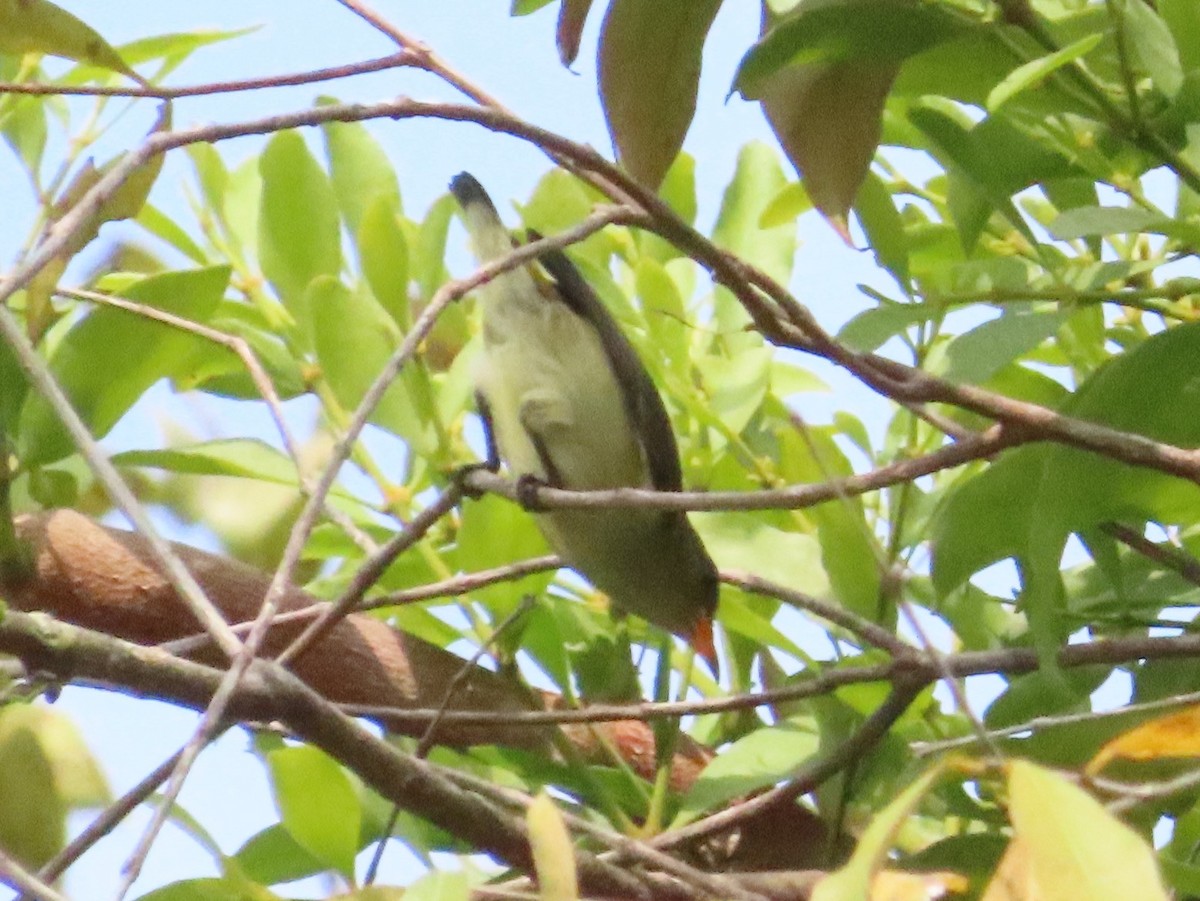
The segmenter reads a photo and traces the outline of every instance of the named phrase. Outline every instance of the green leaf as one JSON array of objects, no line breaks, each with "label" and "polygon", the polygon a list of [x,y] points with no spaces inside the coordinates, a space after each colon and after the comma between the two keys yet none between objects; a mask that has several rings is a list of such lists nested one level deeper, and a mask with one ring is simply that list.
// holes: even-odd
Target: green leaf
[{"label": "green leaf", "polygon": [[[39,172],[48,136],[47,122],[49,107],[44,98],[11,94],[0,100],[0,133],[21,161],[34,186],[40,182]],[[10,73],[4,64],[9,61],[0,55],[0,77],[9,80],[16,75],[15,66]]]},{"label": "green leaf", "polygon": [[450,871],[440,870],[427,873],[417,880],[405,890],[404,901],[471,901],[473,895],[472,888],[482,881],[477,874],[461,871]]},{"label": "green leaf", "polygon": [[1158,13],[1171,30],[1184,70],[1190,72],[1200,68],[1200,7],[1191,0],[1158,0]]},{"label": "green leaf", "polygon": [[[362,123],[330,121],[322,125],[333,190],[349,231],[353,234],[359,231],[365,213],[372,204],[381,199],[398,215],[402,210],[399,183],[395,172],[385,152]],[[323,97],[318,99],[318,106],[336,103],[333,98]]]},{"label": "green leaf", "polygon": [[1130,827],[1121,822],[1086,791],[1056,773],[1025,761],[1015,760],[1008,767],[1009,810],[1015,837],[1023,842],[1041,897],[1048,899],[1086,898],[1090,901],[1124,901],[1134,897],[1148,901],[1167,901],[1152,847]]},{"label": "green leaf", "polygon": [[0,738],[0,848],[32,870],[39,868],[61,849],[65,840],[66,802],[57,789],[52,767],[34,732],[27,728],[4,728]]},{"label": "green leaf", "polygon": [[1060,240],[1072,240],[1084,237],[1117,234],[1133,234],[1150,231],[1163,231],[1173,225],[1165,216],[1138,207],[1098,207],[1090,206],[1066,210],[1050,224],[1049,229],[1054,237]]},{"label": "green leaf", "polygon": [[267,753],[266,757],[283,825],[300,846],[330,868],[338,871],[350,881],[354,880],[354,859],[359,848],[362,808],[355,788],[337,763],[314,746],[282,747]]},{"label": "green leaf", "polygon": [[838,333],[839,340],[855,350],[865,352],[876,350],[890,339],[902,333],[912,326],[944,315],[946,308],[933,304],[907,304],[887,303],[860,313],[847,322]]},{"label": "green leaf", "polygon": [[286,455],[262,441],[250,439],[220,439],[166,449],[126,451],[113,456],[112,461],[119,466],[147,466],[180,473],[227,476],[253,479],[291,486],[298,485],[295,465]]},{"label": "green leaf", "polygon": [[1006,102],[1020,93],[1034,87],[1038,86],[1056,70],[1071,63],[1092,51],[1104,39],[1102,34],[1092,34],[1060,50],[1024,64],[1014,70],[989,92],[985,107],[990,111],[996,110]]},{"label": "green leaf", "polygon": [[905,291],[909,290],[910,284],[908,240],[902,220],[893,200],[891,193],[881,178],[872,173],[865,173],[865,179],[857,195],[855,209],[874,253],[877,263],[891,274]]},{"label": "green leaf", "polygon": [[386,195],[376,195],[363,213],[356,234],[356,242],[361,268],[373,295],[401,329],[407,329],[411,323],[409,304],[409,258],[408,243],[400,224],[395,206]]},{"label": "green leaf", "polygon": [[[547,553],[547,545],[531,516],[518,505],[493,495],[486,495],[478,500],[466,502],[463,507],[461,524],[458,534],[458,563],[462,570],[470,572],[494,567]],[[532,576],[524,580],[503,582],[472,592],[472,596],[482,599],[502,616],[519,605],[522,595],[530,593],[541,594],[554,576],[553,572]]]},{"label": "green leaf", "polygon": [[703,44],[722,0],[612,0],[603,22],[598,57],[600,94],[610,135],[617,148],[619,161],[638,181],[656,190],[682,146],[695,110]]},{"label": "green leaf", "polygon": [[757,99],[765,80],[788,65],[819,62],[826,63],[850,60],[867,60],[874,64],[898,62],[962,34],[968,27],[943,7],[898,0],[809,0],[771,29],[749,50],[740,63],[733,87],[748,99]]},{"label": "green leaf", "polygon": [[682,800],[679,813],[671,828],[678,828],[694,820],[706,811],[723,805],[733,799],[752,795],[758,790],[788,778],[804,763],[816,755],[820,748],[820,736],[811,718],[803,717],[786,720],[771,726],[758,729],[734,742],[708,764]]},{"label": "green leaf", "polygon": [[676,284],[665,267],[651,257],[643,256],[638,260],[635,270],[636,291],[641,302],[650,340],[657,354],[663,355],[665,364],[679,372],[686,372],[690,363],[689,344],[690,329],[687,324],[684,301]]},{"label": "green leaf", "polygon": [[1172,98],[1178,93],[1184,82],[1184,73],[1180,58],[1180,54],[1170,27],[1145,0],[1124,0],[1116,9],[1128,42],[1130,60],[1135,71],[1149,76],[1156,89],[1167,98]]},{"label": "green leaf", "polygon": [[805,212],[811,209],[813,205],[802,182],[793,182],[788,184],[775,195],[764,210],[760,218],[759,226],[765,229],[791,222]]},{"label": "green leaf", "polygon": [[[193,31],[161,34],[133,40],[120,46],[121,57],[130,65],[161,59],[169,59],[172,67],[185,60],[198,50],[214,44],[243,37],[258,30],[258,25],[234,29],[224,29],[198,28]],[[159,80],[165,74],[161,71],[155,74]]]},{"label": "green leaf", "polygon": [[179,881],[154,890],[140,897],[137,901],[275,901],[279,897],[265,888],[259,887],[251,894],[243,883],[235,879],[207,877]]},{"label": "green leaf", "polygon": [[281,825],[273,825],[261,831],[247,840],[237,852],[234,859],[247,877],[257,882],[267,885],[293,881],[317,874],[327,869],[324,863],[301,846],[286,828]]},{"label": "green leaf", "polygon": [[200,266],[207,265],[210,261],[207,253],[199,247],[185,229],[154,206],[147,203],[142,208],[137,217],[138,224],[148,232],[171,246]]},{"label": "green leaf", "polygon": [[458,210],[457,202],[447,193],[439,198],[430,208],[419,228],[416,241],[410,240],[410,279],[419,285],[421,298],[430,298],[449,277],[444,262],[446,241],[450,222]]},{"label": "green leaf", "polygon": [[294,130],[277,133],[270,141],[258,162],[263,184],[258,243],[259,257],[263,271],[283,301],[304,326],[305,316],[297,314],[296,308],[311,282],[321,275],[336,276],[341,270],[340,238],[336,198],[329,179],[317,163],[300,134]]},{"label": "green leaf", "polygon": [[953,340],[946,349],[947,366],[944,377],[957,382],[978,384],[987,380],[1002,368],[1051,338],[1071,315],[1071,311],[1057,308],[1049,311],[1007,310],[1000,316],[968,331]]},{"label": "green leaf", "polygon": [[709,551],[721,566],[747,570],[761,577],[822,598],[830,597],[830,586],[820,561],[820,549],[817,540],[809,535],[790,532],[765,524],[761,517],[743,513],[727,513],[717,517],[695,516],[693,520]]},{"label": "green leaf", "polygon": [[4,386],[0,393],[0,444],[6,438],[11,439],[15,437],[13,433],[17,425],[19,412],[28,390],[28,384],[11,348],[6,341],[0,341],[0,385]]},{"label": "green leaf", "polygon": [[[161,378],[185,378],[198,358],[211,351],[211,341],[121,309],[100,306],[68,330],[51,353],[49,368],[79,414],[97,437],[106,434],[136,400]],[[136,282],[126,293],[126,298],[201,323],[209,321],[228,283],[230,269],[223,267],[162,273]],[[42,395],[30,395],[22,412],[19,431],[19,454],[27,464],[52,462],[70,453],[74,444]],[[115,348],[132,348],[137,352],[114,353]]]},{"label": "green leaf", "polygon": [[1041,670],[1013,678],[1008,687],[987,709],[985,722],[989,729],[1000,729],[1024,723],[1038,716],[1049,716],[1060,713],[1085,712],[1090,709],[1089,697],[1111,674],[1112,666],[1075,667],[1068,671],[1056,672]]},{"label": "green leaf", "polygon": [[[313,283],[306,297],[314,328],[316,354],[324,376],[341,406],[347,411],[354,411],[399,344],[394,323],[369,294],[352,291],[334,279],[322,277]],[[401,374],[387,389],[369,419],[407,440],[419,454],[431,454],[437,449],[437,437],[430,424],[434,415],[432,401],[423,389],[424,381],[416,371],[421,363],[410,359]]]},{"label": "green leaf", "polygon": [[[984,566],[1009,556],[1039,561],[1056,569],[1062,544],[1036,539],[1034,526],[1065,536],[1109,519],[1171,523],[1194,521],[1200,493],[1194,484],[1147,468],[1132,467],[1101,456],[1058,445],[1041,445],[1010,451],[981,475],[967,481],[953,493],[935,524],[933,577],[940,594],[947,592]],[[1196,393],[1194,361],[1200,353],[1200,325],[1189,324],[1155,335],[1099,370],[1062,407],[1062,413],[1179,446],[1200,446],[1200,394]]]},{"label": "green leaf", "polygon": [[117,52],[101,35],[81,20],[47,0],[0,0],[0,53],[18,55],[29,53],[41,53],[89,63],[116,71],[139,80]]},{"label": "green leaf", "polygon": [[883,867],[890,849],[902,825],[912,816],[918,804],[942,775],[943,767],[933,766],[910,784],[882,810],[874,816],[862,834],[850,859],[843,867],[820,880],[812,892],[812,901],[847,901],[851,899],[866,899],[872,897],[871,884],[876,873]]}]

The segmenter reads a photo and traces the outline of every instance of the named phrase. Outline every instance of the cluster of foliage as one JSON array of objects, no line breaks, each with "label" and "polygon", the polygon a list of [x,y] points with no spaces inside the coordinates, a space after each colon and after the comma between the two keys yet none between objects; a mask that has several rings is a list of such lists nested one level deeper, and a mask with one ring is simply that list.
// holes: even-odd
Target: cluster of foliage
[{"label": "cluster of foliage", "polygon": [[[629,832],[679,829],[768,788],[819,772],[802,800],[832,835],[812,897],[850,899],[918,889],[875,881],[882,864],[937,871],[935,888],[987,898],[1156,898],[1200,892],[1193,715],[1158,711],[1200,689],[1189,619],[1198,588],[1200,281],[1200,13],[1194,0],[814,0],[763,4],[762,36],[741,61],[732,89],[760,103],[800,181],[771,147],[745,146],[708,238],[694,230],[699,187],[682,143],[694,113],[702,50],[720,0],[611,0],[600,31],[598,85],[621,171],[587,150],[480,103],[342,106],[329,99],[286,118],[175,130],[168,104],[139,150],[96,167],[82,161],[91,140],[119,121],[125,98],[94,95],[82,129],[61,94],[140,82],[133,104],[150,104],[182,60],[236,34],[170,35],[117,48],[49,2],[0,3],[0,134],[27,171],[40,209],[24,256],[0,282],[0,550],[8,567],[22,558],[12,516],[52,506],[106,513],[113,490],[48,392],[33,386],[32,350],[92,435],[102,437],[155,386],[238,402],[266,421],[299,397],[321,411],[315,434],[268,443],[234,435],[199,441],[185,433],[111,458],[140,499],[210,528],[237,558],[271,568],[300,534],[299,575],[318,596],[339,597],[376,547],[410,524],[475,456],[468,441],[478,326],[469,301],[447,305],[446,249],[457,207],[447,195],[420,214],[404,207],[398,175],[363,119],[378,116],[468,119],[542,145],[562,161],[518,207],[522,226],[550,237],[577,226],[605,202],[625,204],[631,224],[594,230],[568,251],[638,349],[671,412],[688,487],[761,498],[692,516],[716,562],[735,573],[721,595],[722,681],[691,669],[690,697],[714,700],[773,690],[769,702],[695,716],[689,738],[719,753],[685,792],[670,791],[671,726],[658,727],[661,777],[650,784],[625,769],[495,748],[431,751],[431,761],[530,792],[555,785],[572,812]],[[668,696],[691,662],[637,619],[614,626],[602,595],[552,569],[374,613],[439,647],[485,646],[498,665],[576,703]],[[328,870],[356,885],[355,854],[384,830],[383,802],[320,750],[260,739],[282,820],[222,862],[223,879],[178,883],[153,897],[219,898]],[[66,809],[104,800],[103,783],[63,719],[21,700],[0,711],[0,845],[34,871],[61,850]],[[522,561],[547,551],[529,515],[492,493],[435,520],[373,584],[379,597]],[[797,248],[796,219],[814,208],[842,233],[855,221],[894,287],[833,336],[782,289],[809,265]],[[823,425],[802,420],[803,394],[823,388],[797,350],[831,359],[893,402],[882,429],[845,410]],[[309,536],[293,527],[376,382],[393,360],[405,365],[365,414],[367,427]],[[69,290],[70,261],[111,222],[128,219],[139,231]],[[192,215],[170,216],[160,204],[159,166],[168,151],[191,162]],[[421,853],[472,849],[417,818],[402,818],[395,833]],[[559,54],[573,61],[592,3],[560,0]],[[1116,717],[1093,714],[1093,692],[1120,672],[1137,704]],[[223,137],[266,134],[260,153],[231,169],[218,150]],[[971,711],[967,676],[997,674],[1005,687],[985,711]],[[1001,560],[1016,561],[1015,598],[975,576]],[[400,39],[407,60],[464,87],[451,70]],[[953,646],[937,653],[920,633],[933,617],[950,628]],[[45,75],[43,53],[79,61],[59,78]],[[828,635],[828,653],[813,653],[796,625]],[[942,676],[960,703],[949,709],[932,692]]]}]

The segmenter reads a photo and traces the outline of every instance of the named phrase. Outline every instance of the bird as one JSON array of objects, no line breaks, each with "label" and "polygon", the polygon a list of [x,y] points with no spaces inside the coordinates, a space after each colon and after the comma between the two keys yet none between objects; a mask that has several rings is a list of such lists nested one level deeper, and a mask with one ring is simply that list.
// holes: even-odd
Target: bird
[{"label": "bird", "polygon": [[[476,371],[476,399],[485,430],[489,467],[496,470],[502,460],[520,485],[531,483],[572,490],[595,490],[629,487],[681,492],[682,474],[677,444],[664,403],[642,361],[606,307],[564,252],[552,248],[540,254],[536,264],[521,265],[495,277],[478,289],[482,312],[482,352]],[[716,676],[719,672],[713,634],[719,582],[717,568],[685,512],[642,508],[563,508],[532,512],[544,537],[565,563],[606,594],[617,611],[634,614],[686,640]],[[474,177],[464,172],[451,179],[450,191],[457,200],[475,257],[482,265],[511,253],[515,244],[487,193]]]}]

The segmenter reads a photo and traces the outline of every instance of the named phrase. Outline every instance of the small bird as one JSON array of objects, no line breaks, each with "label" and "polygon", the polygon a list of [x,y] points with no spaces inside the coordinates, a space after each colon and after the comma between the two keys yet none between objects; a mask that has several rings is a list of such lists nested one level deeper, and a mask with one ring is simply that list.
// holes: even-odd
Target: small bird
[{"label": "small bird", "polygon": [[[564,253],[556,250],[543,253],[538,260],[548,279],[528,266],[513,268],[481,287],[483,349],[476,379],[476,395],[488,438],[489,463],[496,468],[502,459],[519,482],[531,479],[555,488],[586,490],[632,487],[681,492],[682,476],[676,441],[663,402],[637,354],[606,308]],[[719,668],[711,630],[718,597],[718,571],[684,512],[628,508],[563,509],[534,513],[544,537],[565,562],[608,595],[615,606],[685,638],[716,674]],[[488,195],[476,179],[464,172],[450,181],[476,256],[481,264],[505,256],[515,246]]]}]

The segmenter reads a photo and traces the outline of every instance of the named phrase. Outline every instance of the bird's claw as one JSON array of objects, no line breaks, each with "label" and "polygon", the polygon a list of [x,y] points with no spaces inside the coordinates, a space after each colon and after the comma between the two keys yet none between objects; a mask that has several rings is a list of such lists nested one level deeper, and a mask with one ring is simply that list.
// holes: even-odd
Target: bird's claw
[{"label": "bird's claw", "polygon": [[478,471],[495,472],[497,468],[487,461],[483,461],[462,465],[450,473],[450,481],[457,486],[464,496],[474,500],[480,499],[486,492],[469,484],[469,478],[471,474]]},{"label": "bird's claw", "polygon": [[519,476],[515,484],[515,492],[518,503],[526,510],[530,512],[539,512],[545,510],[538,498],[538,492],[542,487],[547,487],[547,483],[536,476],[527,473]]}]

